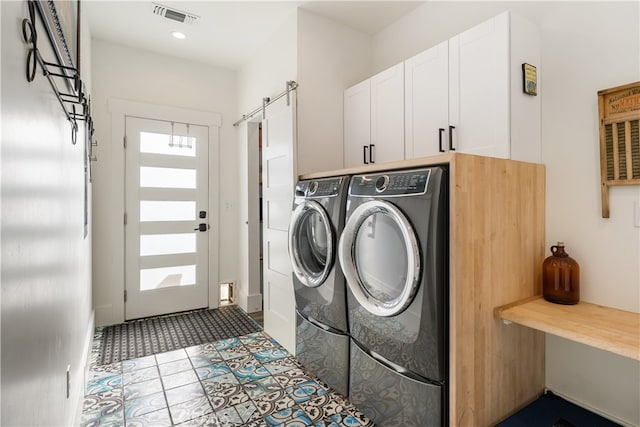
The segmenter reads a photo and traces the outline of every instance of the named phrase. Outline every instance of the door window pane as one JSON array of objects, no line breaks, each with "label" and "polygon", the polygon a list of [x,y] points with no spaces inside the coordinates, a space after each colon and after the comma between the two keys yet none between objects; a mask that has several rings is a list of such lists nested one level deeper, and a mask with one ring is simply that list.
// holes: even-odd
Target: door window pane
[{"label": "door window pane", "polygon": [[179,286],[188,286],[195,285],[196,281],[196,265],[187,265],[185,266],[174,266],[170,267],[146,269],[140,270],[140,291]]},{"label": "door window pane", "polygon": [[159,221],[190,221],[196,219],[196,201],[140,201],[140,222]]},{"label": "door window pane", "polygon": [[376,213],[367,218],[360,227],[357,233],[354,245],[355,261],[356,267],[365,291],[378,300],[385,303],[394,301],[401,295],[405,287],[407,275],[409,274],[409,267],[406,255],[407,251],[406,243],[399,226],[392,217],[383,213]]},{"label": "door window pane", "polygon": [[328,243],[328,236],[326,232],[326,226],[320,214],[315,211],[308,211],[310,212],[301,219],[299,227],[296,231],[299,232],[299,247],[297,248],[300,255],[301,267],[304,271],[313,276],[318,276],[323,273],[327,265]]},{"label": "door window pane", "polygon": [[164,255],[171,254],[192,253],[196,253],[196,237],[195,233],[183,233],[181,234],[167,234],[145,235],[140,235],[140,256]]},{"label": "door window pane", "polygon": [[195,157],[196,155],[196,138],[191,136],[189,137],[178,135],[173,135],[173,141],[171,141],[171,135],[167,134],[144,132],[140,132],[140,152],[145,153],[149,153],[171,155]]},{"label": "door window pane", "polygon": [[183,188],[196,189],[196,169],[190,169],[169,168],[155,167],[150,167],[140,166],[140,187],[171,188]]}]

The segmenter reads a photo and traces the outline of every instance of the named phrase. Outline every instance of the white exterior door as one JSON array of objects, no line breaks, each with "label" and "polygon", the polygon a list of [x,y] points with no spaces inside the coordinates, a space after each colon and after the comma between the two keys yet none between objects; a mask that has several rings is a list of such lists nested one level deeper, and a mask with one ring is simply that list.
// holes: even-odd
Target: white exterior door
[{"label": "white exterior door", "polygon": [[210,213],[209,208],[209,128],[205,126],[126,116],[125,125],[126,138],[125,199],[126,216],[125,235],[125,320],[206,307],[208,306],[208,258]]},{"label": "white exterior door", "polygon": [[405,61],[405,150],[407,158],[415,158],[435,155],[449,150],[448,139],[449,119],[448,115],[449,105],[448,92],[449,88],[448,75],[449,66],[448,51],[448,42],[445,41]]},{"label": "white exterior door", "polygon": [[296,180],[295,157],[295,90],[290,95],[290,106],[284,97],[267,107],[263,121],[262,181],[263,185],[263,219],[264,295],[264,330],[273,337],[291,353],[295,355],[295,302],[292,275],[292,269],[288,255],[288,229],[291,217],[293,198],[293,192]]}]

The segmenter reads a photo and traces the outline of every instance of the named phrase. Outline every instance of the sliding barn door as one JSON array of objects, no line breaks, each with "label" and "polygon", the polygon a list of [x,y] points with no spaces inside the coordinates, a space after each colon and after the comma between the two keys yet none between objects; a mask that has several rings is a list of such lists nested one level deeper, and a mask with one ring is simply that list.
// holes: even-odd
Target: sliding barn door
[{"label": "sliding barn door", "polygon": [[287,236],[292,207],[293,193],[296,178],[295,157],[295,91],[291,91],[288,104],[286,96],[282,98],[267,107],[263,121],[263,150],[262,154],[263,211],[264,303],[264,330],[295,355],[295,302],[292,279],[292,272],[288,254]]}]

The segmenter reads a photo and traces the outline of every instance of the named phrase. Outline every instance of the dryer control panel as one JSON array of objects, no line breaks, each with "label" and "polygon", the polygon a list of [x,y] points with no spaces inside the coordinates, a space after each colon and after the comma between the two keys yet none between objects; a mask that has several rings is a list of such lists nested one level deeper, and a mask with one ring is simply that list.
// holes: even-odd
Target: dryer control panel
[{"label": "dryer control panel", "polygon": [[398,171],[354,176],[351,182],[349,193],[352,196],[375,197],[394,197],[425,194],[431,170],[429,169],[420,169],[418,170]]}]

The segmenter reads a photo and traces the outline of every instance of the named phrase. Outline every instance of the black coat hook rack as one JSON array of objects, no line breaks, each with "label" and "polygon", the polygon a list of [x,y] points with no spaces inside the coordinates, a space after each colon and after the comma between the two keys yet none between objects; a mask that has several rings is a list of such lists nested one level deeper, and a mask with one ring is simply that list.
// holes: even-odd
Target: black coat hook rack
[{"label": "black coat hook rack", "polygon": [[[91,104],[90,97],[86,95],[86,88],[79,75],[77,68],[45,61],[42,56],[37,46],[38,38],[36,27],[35,0],[28,0],[29,17],[22,20],[22,35],[25,43],[30,45],[26,63],[26,77],[28,82],[34,81],[37,71],[37,66],[40,66],[60,104],[67,119],[71,125],[73,146],[77,143],[78,121],[84,121],[86,125],[87,136],[90,147],[94,130],[93,121],[91,115]],[[59,89],[58,85],[59,81],[66,82],[64,91]]]}]

